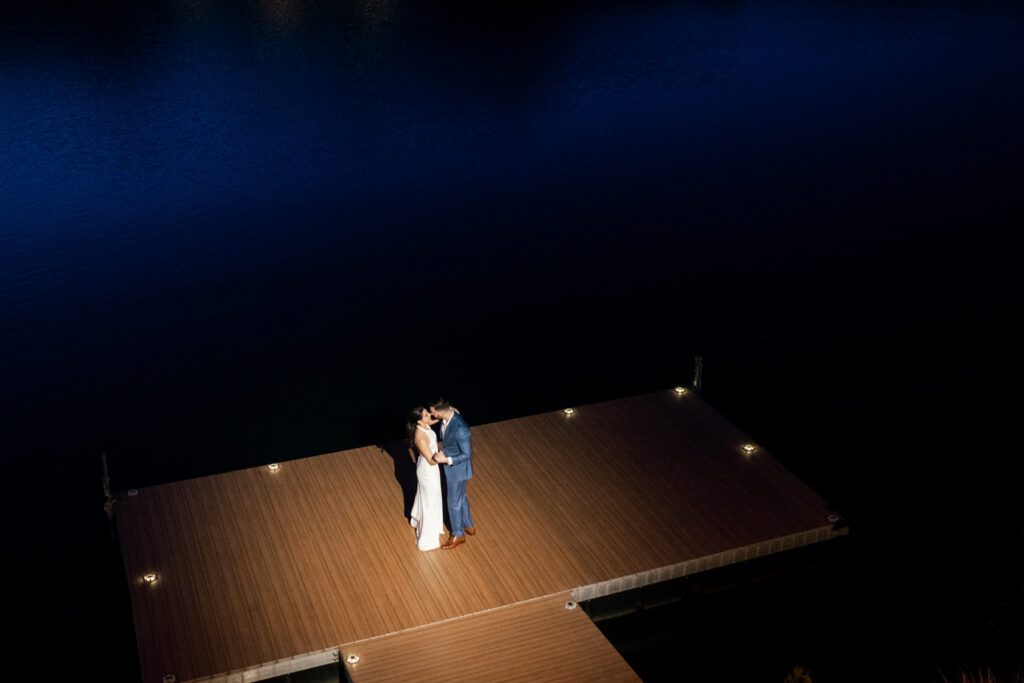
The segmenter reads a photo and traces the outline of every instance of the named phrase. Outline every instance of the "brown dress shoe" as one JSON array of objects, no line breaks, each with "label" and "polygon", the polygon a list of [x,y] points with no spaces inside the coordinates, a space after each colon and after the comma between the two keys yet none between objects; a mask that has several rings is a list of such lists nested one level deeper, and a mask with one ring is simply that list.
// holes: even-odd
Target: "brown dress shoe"
[{"label": "brown dress shoe", "polygon": [[475,535],[476,533],[475,528],[473,527],[465,527],[464,531],[465,531],[466,534],[471,535]]},{"label": "brown dress shoe", "polygon": [[466,542],[465,537],[463,536],[456,537],[451,537],[440,547],[443,549],[452,549]]}]

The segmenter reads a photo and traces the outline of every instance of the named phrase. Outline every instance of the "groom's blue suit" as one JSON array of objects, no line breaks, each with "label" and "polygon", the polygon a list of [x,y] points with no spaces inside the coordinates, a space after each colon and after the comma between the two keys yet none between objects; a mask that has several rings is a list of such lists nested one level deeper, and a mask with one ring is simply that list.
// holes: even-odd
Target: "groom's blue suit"
[{"label": "groom's blue suit", "polygon": [[472,453],[470,429],[460,414],[455,413],[444,429],[444,455],[452,461],[446,468],[445,472],[447,484],[448,506],[452,537],[463,536],[465,528],[473,526],[468,500],[466,496],[466,483],[473,476],[472,463]]}]

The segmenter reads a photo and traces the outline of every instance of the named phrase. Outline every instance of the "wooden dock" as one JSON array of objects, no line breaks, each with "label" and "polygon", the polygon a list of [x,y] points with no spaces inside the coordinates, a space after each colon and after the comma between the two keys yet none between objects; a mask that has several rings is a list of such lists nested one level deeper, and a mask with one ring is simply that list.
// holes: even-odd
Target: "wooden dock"
[{"label": "wooden dock", "polygon": [[117,523],[131,595],[144,681],[158,683],[171,673],[180,681],[258,680],[356,656],[359,661],[343,664],[353,681],[399,680],[418,666],[420,680],[495,680],[495,671],[510,678],[580,679],[599,669],[602,677],[634,681],[636,676],[580,610],[566,605],[835,537],[825,502],[695,394],[666,391],[579,407],[572,416],[559,411],[473,427],[475,477],[468,488],[478,534],[453,551],[419,552],[406,519],[408,488],[403,492],[403,454],[372,446],[281,463],[277,472],[261,467],[142,489],[132,496],[120,495]]}]

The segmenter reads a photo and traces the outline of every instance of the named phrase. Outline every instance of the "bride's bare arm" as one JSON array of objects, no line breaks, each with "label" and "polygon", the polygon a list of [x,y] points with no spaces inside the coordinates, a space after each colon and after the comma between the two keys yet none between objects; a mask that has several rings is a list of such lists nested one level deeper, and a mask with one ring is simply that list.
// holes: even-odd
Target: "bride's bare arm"
[{"label": "bride's bare arm", "polygon": [[417,429],[416,434],[414,438],[414,442],[419,452],[432,466],[437,464],[429,450],[429,440],[425,433],[421,430]]}]

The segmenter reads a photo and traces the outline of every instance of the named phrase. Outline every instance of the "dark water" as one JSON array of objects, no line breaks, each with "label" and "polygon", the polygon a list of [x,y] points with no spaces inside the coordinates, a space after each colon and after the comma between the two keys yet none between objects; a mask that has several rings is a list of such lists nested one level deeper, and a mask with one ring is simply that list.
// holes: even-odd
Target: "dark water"
[{"label": "dark water", "polygon": [[[693,355],[705,357],[705,397],[858,523],[849,598],[830,618],[846,623],[867,614],[877,629],[850,646],[863,664],[896,647],[909,677],[929,677],[940,666],[1020,663],[1021,529],[1011,498],[1010,402],[1019,337],[1016,254],[1007,243],[1022,222],[1024,13],[1017,3],[598,3],[210,2],[186,0],[72,7],[44,2],[0,9],[0,376],[11,542],[5,614],[34,649],[69,652],[86,669],[132,677],[131,627],[100,510],[99,453],[107,452],[117,490],[391,440],[409,406],[439,392],[451,397],[475,424],[657,389],[690,380]],[[82,635],[107,629],[110,641],[97,647]],[[740,623],[729,640],[757,639]]]}]

